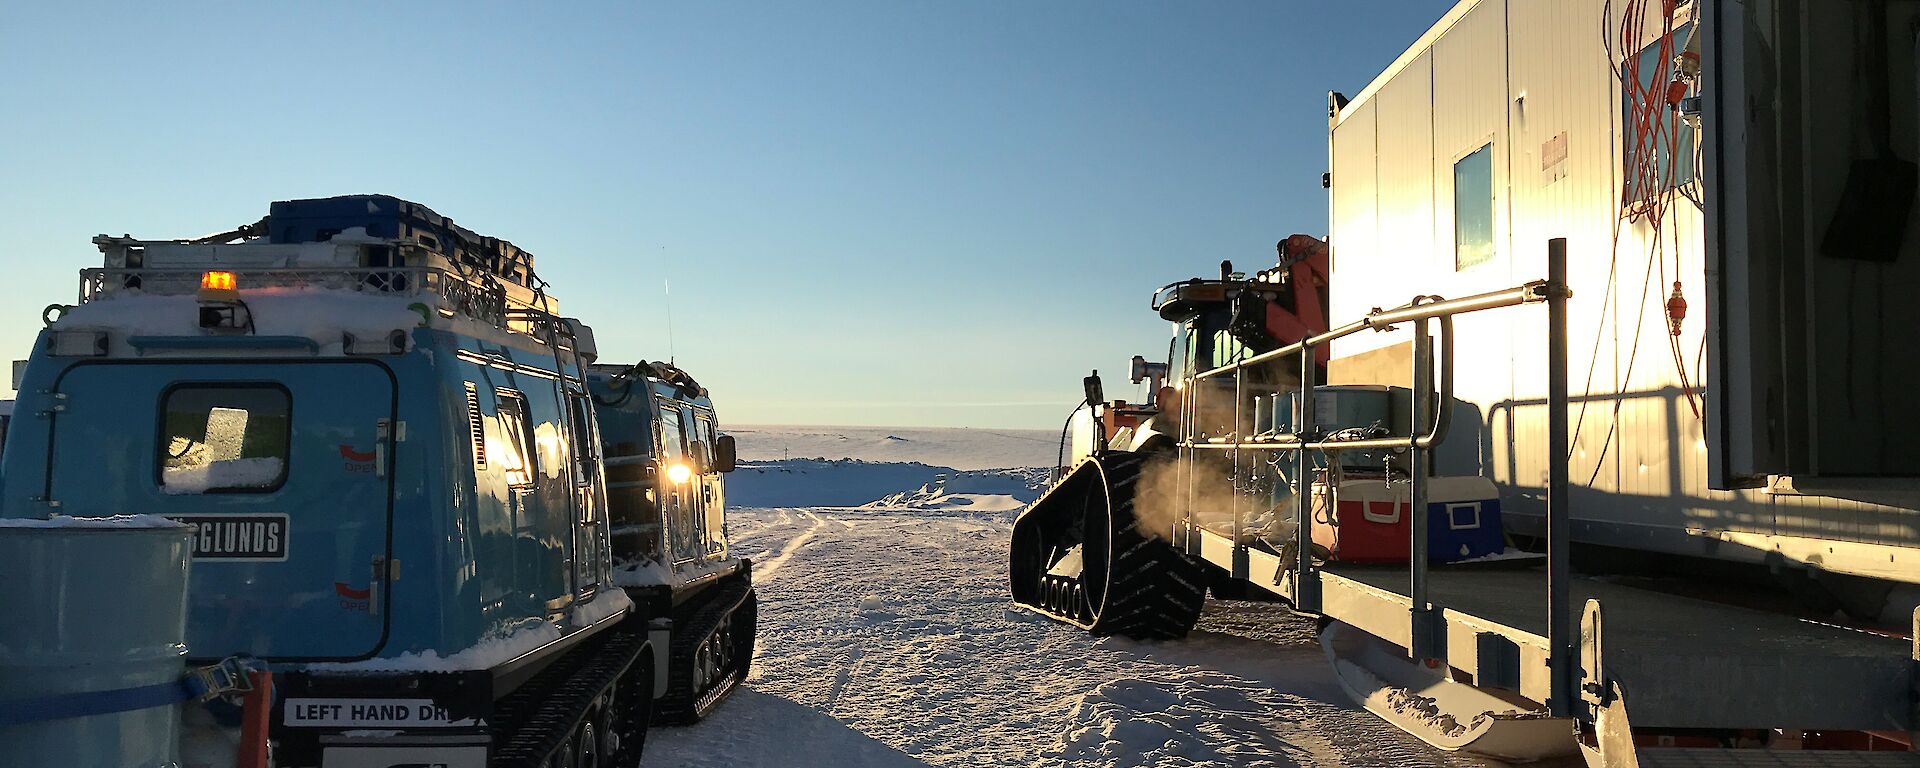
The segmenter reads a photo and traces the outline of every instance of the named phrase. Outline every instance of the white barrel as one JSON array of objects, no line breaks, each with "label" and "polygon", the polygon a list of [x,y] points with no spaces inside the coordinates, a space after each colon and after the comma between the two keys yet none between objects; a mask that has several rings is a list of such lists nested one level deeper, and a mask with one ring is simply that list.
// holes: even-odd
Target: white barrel
[{"label": "white barrel", "polygon": [[[118,690],[178,681],[184,672],[186,607],[191,527],[149,515],[107,518],[55,518],[51,520],[0,520],[0,649],[0,698],[10,702],[77,693]],[[178,705],[0,726],[0,766],[116,766],[162,768],[177,760]]]}]

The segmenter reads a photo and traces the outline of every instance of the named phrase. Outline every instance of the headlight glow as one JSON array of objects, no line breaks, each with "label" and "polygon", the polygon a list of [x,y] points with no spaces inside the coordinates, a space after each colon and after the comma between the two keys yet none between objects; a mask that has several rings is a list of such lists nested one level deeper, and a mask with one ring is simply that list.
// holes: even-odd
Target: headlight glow
[{"label": "headlight glow", "polygon": [[667,476],[670,482],[677,484],[685,483],[691,478],[692,474],[691,468],[685,464],[680,463],[676,463],[669,466],[667,470]]}]

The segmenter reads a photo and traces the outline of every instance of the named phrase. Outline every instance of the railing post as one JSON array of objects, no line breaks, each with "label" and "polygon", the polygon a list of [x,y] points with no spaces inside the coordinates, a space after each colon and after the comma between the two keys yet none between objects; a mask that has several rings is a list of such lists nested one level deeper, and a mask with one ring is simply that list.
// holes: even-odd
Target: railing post
[{"label": "railing post", "polygon": [[[1427,502],[1430,450],[1416,444],[1408,450],[1410,563],[1409,578],[1411,656],[1417,660],[1442,657],[1442,652],[1434,625],[1432,607],[1429,603],[1427,589],[1429,518]],[[1412,345],[1412,388],[1409,416],[1412,429],[1421,429],[1427,424],[1433,395],[1432,360],[1432,339],[1428,331],[1428,319],[1414,321]]]},{"label": "railing post", "polygon": [[1245,580],[1249,575],[1249,555],[1247,546],[1243,538],[1245,523],[1240,490],[1242,467],[1242,453],[1240,445],[1248,439],[1243,428],[1245,393],[1244,371],[1236,360],[1234,374],[1234,399],[1232,437],[1234,446],[1231,450],[1233,465],[1229,486],[1229,497],[1233,513],[1232,531],[1233,535],[1232,566],[1232,578]]},{"label": "railing post", "polygon": [[1294,420],[1296,435],[1302,446],[1296,450],[1295,462],[1296,540],[1295,590],[1294,601],[1296,610],[1317,613],[1320,609],[1320,583],[1312,560],[1312,487],[1310,454],[1303,444],[1310,440],[1313,427],[1316,349],[1306,343],[1299,352],[1300,385]]},{"label": "railing post", "polygon": [[[1178,489],[1179,509],[1179,524],[1175,538],[1183,544],[1182,550],[1197,557],[1201,554],[1200,547],[1191,534],[1193,492],[1190,462],[1196,452],[1191,446],[1198,436],[1193,426],[1194,400],[1198,392],[1198,381],[1192,377],[1192,371],[1184,371],[1182,384],[1175,389],[1180,393],[1180,414],[1177,426],[1179,433],[1176,441],[1175,482]],[[1176,327],[1176,333],[1183,332]]]},{"label": "railing post", "polygon": [[1555,717],[1571,717],[1575,713],[1578,685],[1570,586],[1570,547],[1568,382],[1566,239],[1557,237],[1548,242],[1548,283],[1546,287],[1548,308],[1548,445],[1549,473],[1547,495],[1548,600],[1549,708]]}]

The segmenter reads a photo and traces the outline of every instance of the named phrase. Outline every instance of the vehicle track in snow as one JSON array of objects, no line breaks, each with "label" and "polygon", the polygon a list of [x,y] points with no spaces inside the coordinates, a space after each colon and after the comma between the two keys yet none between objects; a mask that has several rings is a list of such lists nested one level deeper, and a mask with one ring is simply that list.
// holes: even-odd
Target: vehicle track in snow
[{"label": "vehicle track in snow", "polygon": [[1104,767],[1351,766],[1489,766],[1485,761],[1437,752],[1348,704],[1320,655],[1310,620],[1294,617],[1277,605],[1211,602],[1197,632],[1181,642],[1152,643],[1092,637],[1012,606],[1004,585],[1009,525],[1005,518],[881,510],[743,510],[731,516],[736,548],[776,553],[755,568],[760,597],[760,652],[747,684],[700,726],[652,731],[645,765],[726,768],[769,766],[1100,766]]},{"label": "vehicle track in snow", "polygon": [[[778,553],[769,558],[763,563],[756,563],[754,575],[757,581],[771,579],[798,551],[809,543],[827,524],[818,514],[805,510],[795,510],[812,522],[810,527],[787,541]],[[791,524],[793,515],[787,510],[778,510],[781,519],[776,528]]]}]

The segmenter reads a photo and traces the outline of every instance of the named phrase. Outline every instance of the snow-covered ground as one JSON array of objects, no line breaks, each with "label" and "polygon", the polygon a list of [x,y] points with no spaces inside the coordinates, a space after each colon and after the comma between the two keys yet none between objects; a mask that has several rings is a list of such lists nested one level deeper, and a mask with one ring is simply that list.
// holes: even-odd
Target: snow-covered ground
[{"label": "snow-covered ground", "polygon": [[[989,455],[1020,455],[1020,439],[983,437],[977,430],[843,430],[860,451],[874,451],[871,432],[891,434],[926,449],[923,455],[881,443],[893,462],[926,462],[910,469],[864,461],[769,462],[762,446],[751,457],[797,471],[737,474],[729,479],[729,499],[825,498],[815,485],[833,488],[834,502],[738,510],[730,518],[735,547],[755,560],[760,595],[759,655],[748,683],[701,726],[651,731],[645,764],[655,766],[755,768],[759,766],[1469,766],[1485,763],[1442,755],[1348,704],[1321,658],[1310,623],[1270,604],[1211,602],[1199,630],[1182,642],[1137,643],[1118,638],[1096,639],[1013,607],[1003,582],[1010,519],[1018,506],[1034,496],[1044,473],[979,471]],[[928,485],[919,473],[947,474],[944,488]]]}]

